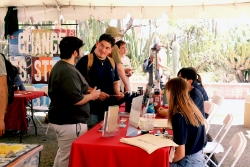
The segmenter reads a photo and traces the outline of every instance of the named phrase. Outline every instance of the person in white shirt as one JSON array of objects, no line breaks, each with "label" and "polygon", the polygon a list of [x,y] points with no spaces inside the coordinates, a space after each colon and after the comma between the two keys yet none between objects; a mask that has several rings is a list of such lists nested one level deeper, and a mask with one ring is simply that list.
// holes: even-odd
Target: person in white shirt
[{"label": "person in white shirt", "polygon": [[[128,88],[129,92],[131,92],[130,79],[129,77],[131,77],[133,73],[131,66],[131,64],[130,60],[126,55],[127,51],[126,46],[126,42],[123,41],[123,40],[119,40],[121,41],[116,42],[116,44],[118,47],[120,52],[120,56],[122,63],[125,73],[127,82],[128,84]],[[124,86],[123,81],[122,83],[120,79],[120,88],[123,93],[124,90]]]},{"label": "person in white shirt", "polygon": [[[170,68],[165,65],[166,63],[167,55],[161,43],[156,43],[152,49],[152,50],[156,51],[157,57],[157,64],[156,68],[157,66],[156,73],[158,73],[153,75],[155,75],[155,79],[161,80],[160,81],[160,85],[161,89],[164,89],[165,85],[165,84],[162,79],[163,79],[163,70],[169,70],[170,72],[171,68]],[[152,62],[155,55],[154,53],[152,56],[151,54],[150,61]]]}]

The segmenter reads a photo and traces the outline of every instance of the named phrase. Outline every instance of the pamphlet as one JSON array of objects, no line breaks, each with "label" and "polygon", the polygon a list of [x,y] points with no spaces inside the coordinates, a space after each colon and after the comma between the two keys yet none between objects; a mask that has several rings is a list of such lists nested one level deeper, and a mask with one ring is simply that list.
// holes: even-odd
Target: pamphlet
[{"label": "pamphlet", "polygon": [[170,139],[166,139],[156,136],[150,134],[146,134],[137,137],[127,138],[122,138],[121,137],[120,142],[131,145],[138,147],[144,150],[150,154],[156,150],[160,148],[166,147],[168,146],[172,146],[177,147],[178,145],[171,140]]}]

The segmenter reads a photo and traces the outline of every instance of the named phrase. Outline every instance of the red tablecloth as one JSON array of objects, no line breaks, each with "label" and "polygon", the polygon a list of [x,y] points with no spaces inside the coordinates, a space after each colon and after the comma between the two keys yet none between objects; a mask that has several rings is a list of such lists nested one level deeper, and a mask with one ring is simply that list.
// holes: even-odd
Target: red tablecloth
[{"label": "red tablecloth", "polygon": [[[8,130],[10,129],[15,130],[28,130],[28,124],[26,120],[26,106],[30,100],[43,96],[47,96],[45,92],[41,91],[19,91],[19,93],[17,94],[22,94],[21,95],[16,95],[15,94],[13,103],[7,107],[7,112],[5,115],[5,129]],[[16,94],[18,92],[15,92]],[[30,92],[32,93],[29,93]],[[25,93],[27,94],[24,94]]]},{"label": "red tablecloth", "polygon": [[101,127],[99,123],[89,131],[74,141],[72,144],[69,163],[69,167],[141,167],[169,167],[169,151],[170,147],[167,147],[159,149],[150,154],[140,148],[122,143],[119,142],[120,138],[126,136],[126,132],[127,128],[120,128],[120,137],[103,138],[98,130]]}]

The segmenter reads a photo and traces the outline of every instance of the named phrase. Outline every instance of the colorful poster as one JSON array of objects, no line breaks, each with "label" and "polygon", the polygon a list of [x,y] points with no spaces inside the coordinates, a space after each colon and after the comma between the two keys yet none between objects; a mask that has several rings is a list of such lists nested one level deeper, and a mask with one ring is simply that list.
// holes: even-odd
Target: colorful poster
[{"label": "colorful poster", "polygon": [[25,84],[30,84],[32,83],[31,68],[32,64],[32,60],[31,56],[27,56],[29,55],[25,56],[10,56],[10,62],[15,66],[18,68],[20,78],[23,82]]},{"label": "colorful poster", "polygon": [[54,64],[60,59],[59,56],[60,55],[59,44],[62,38],[66,36],[76,36],[76,31],[73,29],[56,29],[52,30],[44,29],[24,29],[16,32],[10,37],[9,54],[11,58],[11,62],[19,68],[21,80],[26,84],[30,84],[31,83],[35,84],[40,83],[47,83],[48,81],[49,74]]}]

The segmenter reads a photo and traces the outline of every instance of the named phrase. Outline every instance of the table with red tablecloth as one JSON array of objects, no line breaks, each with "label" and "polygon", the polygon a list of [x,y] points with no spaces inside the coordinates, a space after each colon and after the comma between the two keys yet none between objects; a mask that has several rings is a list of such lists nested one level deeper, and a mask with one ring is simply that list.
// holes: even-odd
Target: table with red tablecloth
[{"label": "table with red tablecloth", "polygon": [[140,148],[119,142],[120,138],[126,137],[127,128],[120,128],[120,133],[119,137],[114,137],[106,138],[102,137],[102,133],[97,130],[101,127],[100,123],[94,127],[90,130],[81,136],[72,143],[69,162],[69,167],[75,167],[79,166],[84,167],[137,167],[141,166],[142,167],[169,167],[169,153],[170,147],[166,147],[158,149],[149,155],[147,152]]},{"label": "table with red tablecloth", "polygon": [[5,120],[5,129],[8,130],[28,130],[28,123],[26,119],[26,106],[29,105],[32,109],[32,100],[36,98],[38,98],[42,96],[47,96],[45,92],[41,91],[18,91],[20,92],[15,92],[14,99],[13,103],[8,106],[7,109],[7,113],[6,111],[4,122]]}]

